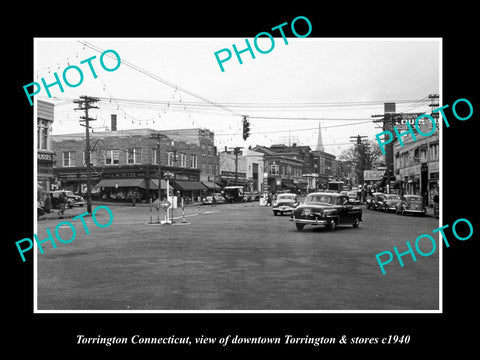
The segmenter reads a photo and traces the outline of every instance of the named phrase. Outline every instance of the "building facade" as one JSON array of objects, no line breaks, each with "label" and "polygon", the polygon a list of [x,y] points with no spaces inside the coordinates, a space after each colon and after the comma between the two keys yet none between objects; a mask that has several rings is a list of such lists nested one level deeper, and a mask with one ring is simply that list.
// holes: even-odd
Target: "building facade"
[{"label": "building facade", "polygon": [[[220,181],[222,186],[239,185],[243,186],[245,191],[252,192],[262,192],[263,190],[264,163],[263,154],[249,149],[244,151],[239,150],[238,157],[233,150],[229,151],[225,149],[225,151],[219,153],[219,157]],[[236,161],[238,165],[234,165]]]},{"label": "building facade", "polygon": [[[201,182],[202,160],[206,156],[200,143],[185,136],[149,129],[134,129],[90,133],[90,152],[91,175],[93,189],[92,196],[108,200],[126,200],[135,194],[139,200],[149,201],[150,198],[164,197],[166,188],[165,173],[170,172],[174,176],[170,182],[174,193],[194,199],[199,197],[209,188]],[[54,170],[58,186],[84,195],[86,188],[85,134],[53,135],[53,148],[56,154],[57,161]],[[193,129],[192,133],[198,133],[198,129]]]},{"label": "building facade", "polygon": [[51,134],[54,117],[54,105],[50,103],[41,100],[37,100],[37,172],[37,199],[43,206],[45,200],[52,189],[52,185],[54,181],[54,173],[53,168],[56,160],[55,153],[52,148],[52,139]]},{"label": "building facade", "polygon": [[[393,144],[395,184],[395,187],[406,194],[414,194],[423,196],[428,205],[432,205],[435,192],[439,190],[439,183],[440,179],[439,168],[439,141],[438,120],[436,130],[432,135],[425,137],[416,134],[416,141],[413,141],[411,134],[406,135],[402,137],[403,146],[402,147],[396,137]],[[429,133],[432,129],[432,125],[429,121],[419,126],[422,133]]]}]

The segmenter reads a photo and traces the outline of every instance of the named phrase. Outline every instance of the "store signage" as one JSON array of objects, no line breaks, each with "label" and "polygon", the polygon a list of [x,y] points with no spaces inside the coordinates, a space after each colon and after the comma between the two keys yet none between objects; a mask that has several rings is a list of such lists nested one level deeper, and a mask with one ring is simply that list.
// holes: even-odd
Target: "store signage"
[{"label": "store signage", "polygon": [[37,156],[37,160],[44,161],[54,162],[56,158],[55,155],[56,154],[46,153],[38,153]]}]

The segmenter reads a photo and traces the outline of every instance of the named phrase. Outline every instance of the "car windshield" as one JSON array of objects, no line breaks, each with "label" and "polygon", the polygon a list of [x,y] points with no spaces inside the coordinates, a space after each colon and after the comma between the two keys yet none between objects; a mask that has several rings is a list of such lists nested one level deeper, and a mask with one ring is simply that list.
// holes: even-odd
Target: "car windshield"
[{"label": "car windshield", "polygon": [[279,196],[278,194],[277,200],[280,201],[280,200],[293,201],[295,200],[295,196],[297,195],[290,194],[286,195],[288,194],[280,194]]},{"label": "car windshield", "polygon": [[336,197],[323,194],[311,194],[306,197],[305,202],[307,204],[316,204],[320,203],[325,204],[334,204],[335,202],[335,198]]},{"label": "car windshield", "polygon": [[406,198],[407,200],[415,202],[420,202],[422,201],[422,197],[418,196],[410,196]]},{"label": "car windshield", "polygon": [[400,199],[400,196],[398,195],[392,194],[394,195],[385,195],[385,198],[390,200],[395,199]]}]

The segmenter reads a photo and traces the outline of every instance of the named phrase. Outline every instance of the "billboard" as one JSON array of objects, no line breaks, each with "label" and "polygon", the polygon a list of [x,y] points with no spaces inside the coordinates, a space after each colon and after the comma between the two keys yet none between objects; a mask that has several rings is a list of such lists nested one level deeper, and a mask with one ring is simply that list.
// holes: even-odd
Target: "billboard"
[{"label": "billboard", "polygon": [[382,180],[385,172],[384,171],[376,170],[364,170],[364,180],[367,181],[367,180],[376,181]]}]

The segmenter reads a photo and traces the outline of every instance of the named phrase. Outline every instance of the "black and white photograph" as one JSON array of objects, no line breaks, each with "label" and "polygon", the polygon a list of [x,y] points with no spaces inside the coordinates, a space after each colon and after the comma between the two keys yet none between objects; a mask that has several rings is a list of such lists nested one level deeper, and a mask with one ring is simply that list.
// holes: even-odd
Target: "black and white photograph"
[{"label": "black and white photograph", "polygon": [[[37,234],[42,250],[36,249],[36,310],[201,311],[263,311],[400,310],[440,311],[440,261],[433,236],[415,241],[418,236],[439,228],[440,151],[442,126],[439,114],[442,39],[416,38],[311,39],[293,36],[286,38],[263,35],[253,41],[237,38],[199,39],[35,39],[39,92],[36,96],[37,132]],[[412,135],[414,126],[429,136]],[[311,24],[301,17],[296,23]]]},{"label": "black and white photograph", "polygon": [[192,12],[147,9],[140,4],[104,15],[92,4],[87,22],[64,10],[61,17],[39,11],[24,16],[33,28],[6,37],[16,52],[5,68],[8,116],[4,157],[12,166],[5,166],[5,253],[9,266],[5,295],[8,312],[6,344],[18,349],[29,343],[40,355],[153,356],[208,354],[291,354],[298,357],[356,354],[436,354],[473,345],[475,332],[465,326],[474,311],[477,237],[475,148],[479,97],[472,89],[476,79],[472,11],[458,4],[446,12],[437,5],[409,6],[340,5],[334,12],[323,8],[261,12],[254,9]]}]

